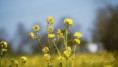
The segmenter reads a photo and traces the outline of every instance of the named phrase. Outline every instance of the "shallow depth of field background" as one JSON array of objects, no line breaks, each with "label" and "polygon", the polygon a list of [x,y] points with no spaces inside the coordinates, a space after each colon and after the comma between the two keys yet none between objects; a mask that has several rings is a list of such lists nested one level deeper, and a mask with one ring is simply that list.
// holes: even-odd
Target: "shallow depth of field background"
[{"label": "shallow depth of field background", "polygon": [[[0,0],[0,41],[4,40],[8,42],[8,50],[7,55],[5,59],[5,62],[9,62],[10,58],[14,58],[13,57],[17,58],[23,55],[28,56],[28,58],[32,60],[33,61],[28,61],[30,66],[30,62],[34,67],[38,67],[34,65],[36,65],[40,62],[41,62],[40,58],[42,59],[40,54],[42,54],[42,50],[39,46],[38,44],[39,44],[37,40],[31,40],[28,35],[32,30],[32,26],[35,24],[39,24],[40,28],[41,35],[44,41],[45,41],[46,37],[46,21],[45,21],[47,16],[51,16],[54,17],[55,21],[53,26],[55,30],[59,28],[63,28],[63,22],[64,18],[68,17],[73,19],[73,24],[71,28],[72,36],[75,30],[76,31],[80,31],[83,35],[82,40],[81,38],[81,43],[77,49],[76,55],[77,59],[75,60],[76,62],[76,66],[80,66],[78,65],[82,62],[83,65],[80,65],[81,66],[85,65],[85,67],[89,65],[98,67],[102,66],[105,67],[117,67],[118,57],[117,59],[118,53],[118,1],[116,0],[68,0],[57,0],[59,1],[53,0],[44,1],[42,0],[19,0],[21,1],[12,0],[8,1],[4,0]],[[93,57],[94,58],[90,59],[92,55]],[[100,58],[101,59],[96,59],[96,58]],[[105,62],[109,61],[108,62],[108,63]],[[44,64],[43,61],[42,64]],[[41,67],[40,64],[39,67]]]}]

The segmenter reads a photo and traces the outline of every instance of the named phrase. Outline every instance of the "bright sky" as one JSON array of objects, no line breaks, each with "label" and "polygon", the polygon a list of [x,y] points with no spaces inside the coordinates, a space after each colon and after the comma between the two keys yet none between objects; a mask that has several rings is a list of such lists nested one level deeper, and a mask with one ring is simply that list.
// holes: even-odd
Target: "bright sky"
[{"label": "bright sky", "polygon": [[[96,16],[96,12],[99,7],[96,2],[98,1],[96,0],[97,1],[93,0],[46,0],[48,1],[44,0],[0,0],[0,29],[3,28],[5,28],[11,37],[13,37],[17,27],[17,24],[20,22],[24,22],[22,23],[26,26],[27,30],[29,30],[33,27],[31,26],[37,22],[42,23],[40,24],[44,27],[46,27],[46,23],[45,20],[47,16],[53,16],[55,18],[55,24],[57,24],[56,22],[57,22],[63,17],[68,16],[74,18],[73,20],[75,21],[74,24],[74,25],[79,24],[81,25],[81,29],[80,31],[89,38],[90,34],[89,30],[93,25],[93,24],[95,21]],[[114,2],[115,4],[115,1]]]}]

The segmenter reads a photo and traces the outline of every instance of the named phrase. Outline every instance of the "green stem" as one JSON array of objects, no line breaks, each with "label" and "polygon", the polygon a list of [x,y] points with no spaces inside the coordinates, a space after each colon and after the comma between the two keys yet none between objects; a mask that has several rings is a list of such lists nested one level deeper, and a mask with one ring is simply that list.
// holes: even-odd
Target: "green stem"
[{"label": "green stem", "polygon": [[2,50],[0,53],[0,66],[2,67]]},{"label": "green stem", "polygon": [[72,67],[74,67],[74,61],[75,57],[76,45],[74,45],[74,52],[72,60]]},{"label": "green stem", "polygon": [[76,45],[74,45],[74,57],[75,57]]},{"label": "green stem", "polygon": [[68,29],[66,29],[66,50],[68,45],[67,43],[68,37],[67,38],[68,34]]},{"label": "green stem", "polygon": [[67,24],[66,30],[66,34],[65,38],[66,44],[66,48],[67,50],[68,42],[68,26]]},{"label": "green stem", "polygon": [[55,40],[54,42],[54,46],[55,46],[57,51],[59,55],[60,57],[61,55],[59,49],[58,50],[56,43],[55,45]]},{"label": "green stem", "polygon": [[64,41],[65,49],[66,47],[66,42],[65,37],[63,37]]},{"label": "green stem", "polygon": [[44,43],[41,36],[40,37],[40,33],[38,33],[40,41],[41,41],[43,45],[44,47]]},{"label": "green stem", "polygon": [[43,47],[43,45],[41,43],[41,39],[36,35],[37,38],[39,42],[41,47]]},{"label": "green stem", "polygon": [[66,67],[68,67],[68,59],[66,59]]},{"label": "green stem", "polygon": [[[49,32],[48,31],[49,24],[47,24],[47,37],[49,48],[50,50],[51,48],[51,47],[48,37]],[[50,54],[50,51],[49,52]]]}]

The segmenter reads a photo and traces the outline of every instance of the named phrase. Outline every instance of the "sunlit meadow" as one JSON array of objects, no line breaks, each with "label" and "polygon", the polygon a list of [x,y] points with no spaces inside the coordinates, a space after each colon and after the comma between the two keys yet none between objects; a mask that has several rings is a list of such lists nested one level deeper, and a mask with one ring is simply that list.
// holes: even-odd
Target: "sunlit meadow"
[{"label": "sunlit meadow", "polygon": [[[70,31],[71,26],[74,24],[73,20],[70,18],[66,18],[62,21],[64,21],[64,29],[59,29],[59,27],[56,31],[52,26],[55,22],[54,18],[52,16],[48,16],[46,19],[47,26],[46,41],[43,41],[42,36],[40,34],[40,29],[41,31],[40,25],[36,24],[30,28],[32,28],[34,30],[28,33],[30,38],[30,40],[34,40],[38,39],[39,45],[41,47],[42,53],[40,54],[30,55],[32,56],[27,55],[15,56],[11,56],[7,55],[8,50],[9,52],[8,45],[9,43],[5,41],[1,41],[0,44],[1,49],[0,52],[0,66],[3,67],[117,67],[117,62],[116,62],[118,58],[115,58],[116,55],[114,55],[118,53],[116,52],[107,52],[106,50],[102,50],[104,51],[100,53],[94,52],[96,53],[91,53],[85,52],[87,53],[80,52],[76,52],[79,46],[81,45],[81,39],[83,36],[80,31],[75,31],[75,32],[72,36],[71,34],[71,38],[68,38]],[[59,44],[57,43],[61,40],[62,40],[61,42],[63,43]],[[60,49],[58,46],[59,45],[62,47]],[[79,48],[80,50],[81,48],[81,47]]]}]

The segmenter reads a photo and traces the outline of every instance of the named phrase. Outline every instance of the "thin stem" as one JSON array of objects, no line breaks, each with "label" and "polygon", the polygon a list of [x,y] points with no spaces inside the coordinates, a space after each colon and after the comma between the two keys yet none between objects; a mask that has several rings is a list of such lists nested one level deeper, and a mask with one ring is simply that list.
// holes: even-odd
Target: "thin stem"
[{"label": "thin stem", "polygon": [[64,38],[63,36],[65,48],[67,47],[66,44],[65,36]]},{"label": "thin stem", "polygon": [[68,39],[67,40],[68,36],[67,38],[68,34],[67,29],[66,30],[66,50],[67,48],[67,41]]},{"label": "thin stem", "polygon": [[37,38],[39,42],[41,47],[43,47],[43,45],[41,43],[41,39],[36,35]]},{"label": "thin stem", "polygon": [[61,56],[60,52],[55,43],[55,40],[54,42],[54,46],[55,46],[57,51],[59,55],[60,56]]},{"label": "thin stem", "polygon": [[0,53],[0,66],[2,67],[2,50]]},{"label": "thin stem", "polygon": [[49,49],[50,47],[50,42],[48,38]]},{"label": "thin stem", "polygon": [[66,67],[68,67],[68,59],[66,59]]},{"label": "thin stem", "polygon": [[44,47],[44,43],[41,36],[40,37],[40,33],[38,33],[40,41],[41,41],[43,45]]},{"label": "thin stem", "polygon": [[66,48],[67,50],[68,42],[68,26],[67,24],[66,33],[65,39],[66,41]]},{"label": "thin stem", "polygon": [[74,61],[75,57],[76,45],[74,45],[74,52],[72,60],[72,67],[74,67]]}]

